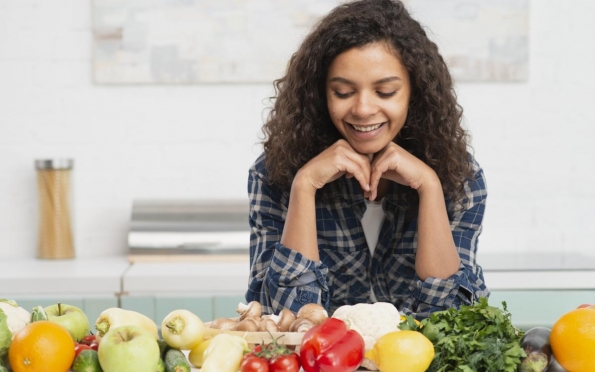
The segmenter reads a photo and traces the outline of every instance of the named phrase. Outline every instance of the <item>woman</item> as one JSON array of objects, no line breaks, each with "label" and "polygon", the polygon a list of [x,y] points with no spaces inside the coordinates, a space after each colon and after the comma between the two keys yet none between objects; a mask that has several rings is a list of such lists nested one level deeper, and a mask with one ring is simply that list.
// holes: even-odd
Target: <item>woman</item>
[{"label": "woman", "polygon": [[489,293],[483,281],[483,274],[475,259],[487,193],[481,168],[467,152],[467,134],[461,126],[462,109],[457,103],[450,74],[435,44],[429,40],[419,23],[411,18],[401,2],[388,0],[363,0],[340,5],[323,18],[292,57],[285,76],[275,82],[274,106],[264,127],[264,152],[249,170],[251,245],[251,272],[246,301],[259,300],[266,313],[278,313],[283,307],[296,311],[306,303],[320,303],[332,312],[341,305],[380,301],[393,303],[401,312],[423,318],[435,311],[470,303]]}]

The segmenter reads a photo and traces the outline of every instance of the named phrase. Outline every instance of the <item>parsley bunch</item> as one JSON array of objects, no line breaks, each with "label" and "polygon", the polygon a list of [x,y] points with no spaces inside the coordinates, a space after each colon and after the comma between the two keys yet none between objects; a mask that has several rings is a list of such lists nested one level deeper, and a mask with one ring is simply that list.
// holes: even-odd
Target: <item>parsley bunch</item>
[{"label": "parsley bunch", "polygon": [[511,316],[503,302],[503,309],[489,306],[486,298],[481,298],[480,301],[468,306],[461,306],[460,310],[452,309],[433,313],[418,326],[414,322],[412,317],[408,316],[406,321],[400,324],[400,328],[420,331],[434,343],[435,356],[428,370],[430,372],[516,372],[521,359],[527,355],[521,346],[520,341],[524,332],[514,327],[511,322]]}]

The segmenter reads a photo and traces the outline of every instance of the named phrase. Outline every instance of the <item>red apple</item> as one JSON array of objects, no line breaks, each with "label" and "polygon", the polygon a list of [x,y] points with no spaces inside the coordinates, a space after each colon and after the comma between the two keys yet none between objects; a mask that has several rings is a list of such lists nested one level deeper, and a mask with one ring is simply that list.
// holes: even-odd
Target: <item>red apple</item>
[{"label": "red apple", "polygon": [[595,306],[588,304],[582,304],[577,307],[578,308],[587,308],[591,307],[591,308]]}]

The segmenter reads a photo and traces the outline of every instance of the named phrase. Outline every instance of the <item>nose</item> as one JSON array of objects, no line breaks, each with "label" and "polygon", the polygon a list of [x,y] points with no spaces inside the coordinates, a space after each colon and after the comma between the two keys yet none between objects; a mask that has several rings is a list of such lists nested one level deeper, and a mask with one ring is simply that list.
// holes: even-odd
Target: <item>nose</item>
[{"label": "nose", "polygon": [[354,117],[361,118],[366,118],[376,113],[377,109],[374,99],[373,95],[372,95],[367,92],[362,92],[357,95],[355,100],[353,104],[351,112]]}]

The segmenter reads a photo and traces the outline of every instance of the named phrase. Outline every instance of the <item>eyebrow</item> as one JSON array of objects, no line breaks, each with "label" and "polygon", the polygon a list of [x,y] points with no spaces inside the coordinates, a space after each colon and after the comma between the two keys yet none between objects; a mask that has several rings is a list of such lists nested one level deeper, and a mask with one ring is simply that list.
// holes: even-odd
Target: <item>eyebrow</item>
[{"label": "eyebrow", "polygon": [[[350,80],[340,77],[334,77],[329,80],[329,82],[337,82],[344,83],[350,85],[356,85],[356,83]],[[401,78],[397,76],[391,76],[376,81],[372,84],[381,84],[393,81],[400,80],[401,80]]]}]

